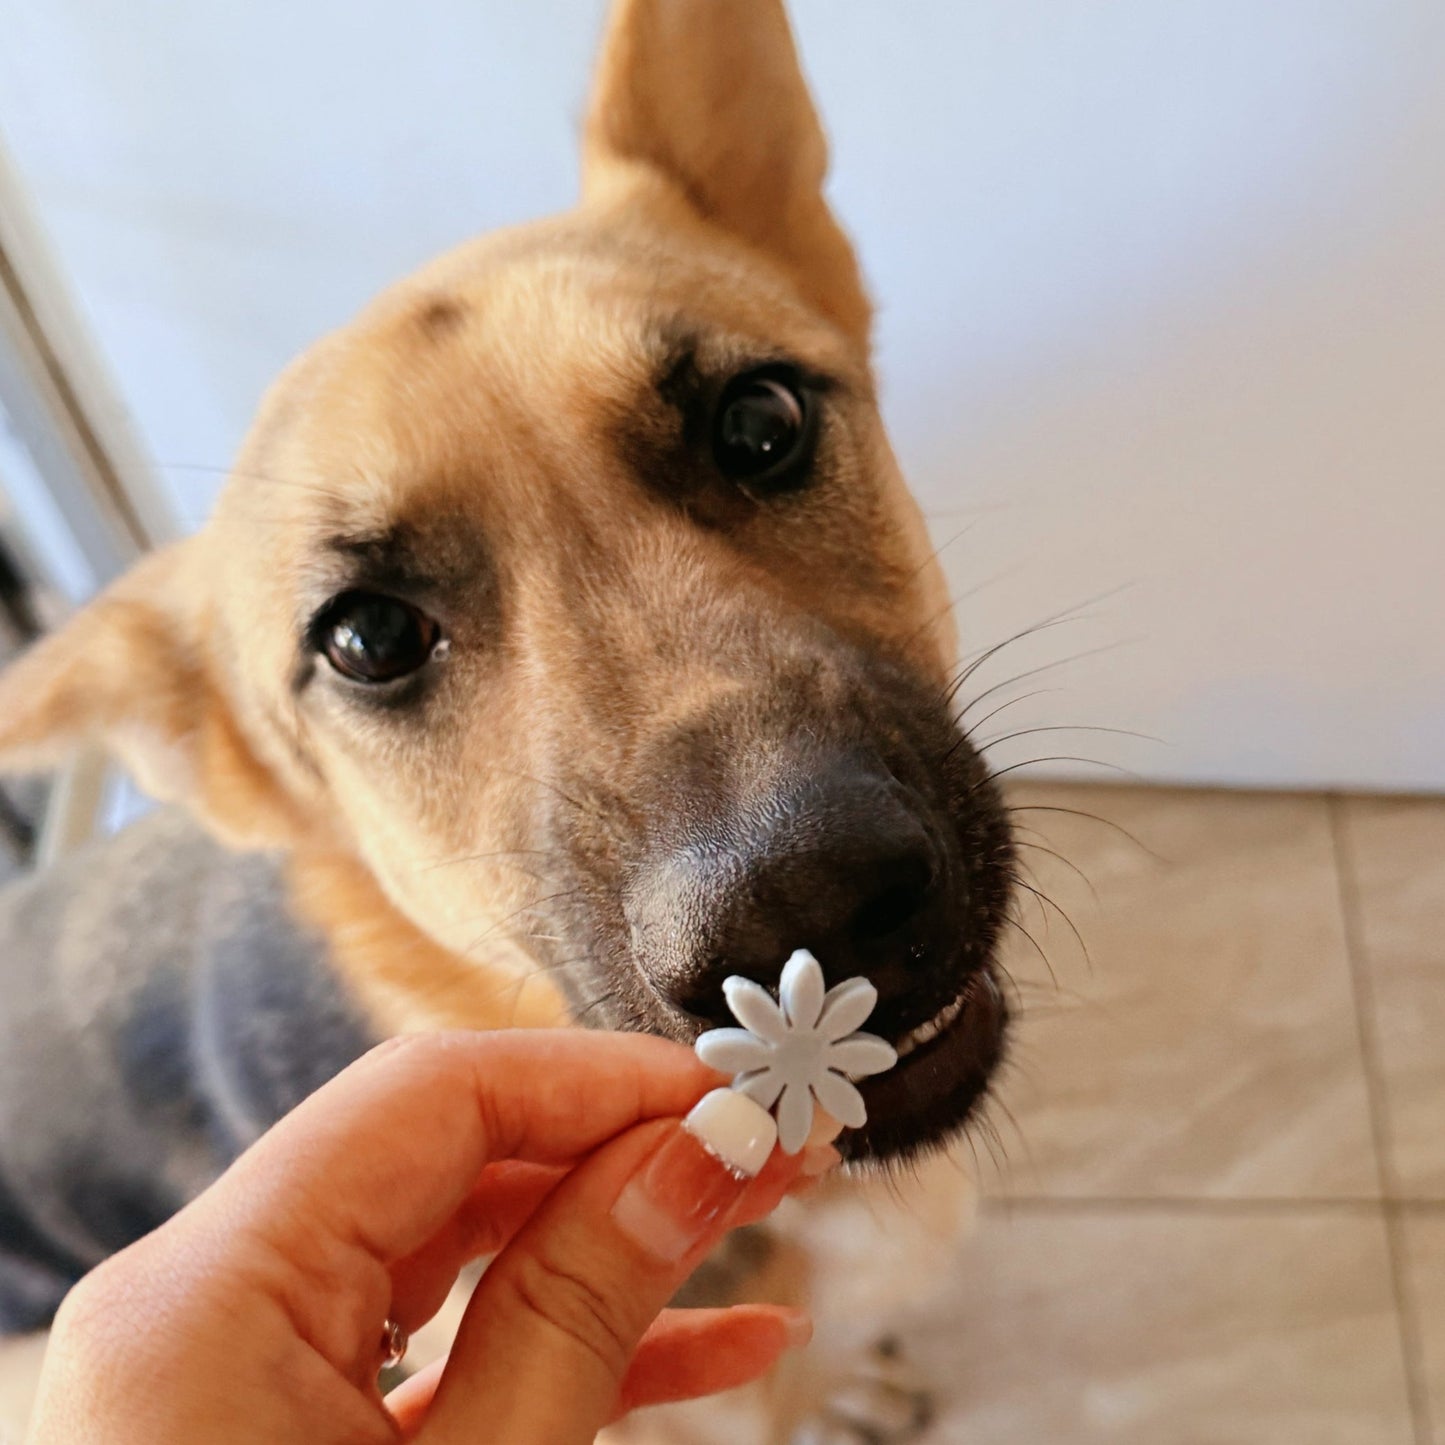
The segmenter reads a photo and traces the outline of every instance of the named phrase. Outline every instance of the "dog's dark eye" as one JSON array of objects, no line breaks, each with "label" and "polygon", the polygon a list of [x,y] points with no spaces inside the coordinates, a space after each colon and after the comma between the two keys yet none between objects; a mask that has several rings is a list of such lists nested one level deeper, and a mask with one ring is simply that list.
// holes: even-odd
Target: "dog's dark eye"
[{"label": "dog's dark eye", "polygon": [[332,601],[318,620],[315,643],[338,673],[353,680],[368,683],[387,683],[416,671],[427,662],[435,650],[440,634],[439,624],[411,605],[390,597],[362,592],[346,592]]},{"label": "dog's dark eye", "polygon": [[724,476],[746,489],[770,493],[794,489],[805,482],[816,431],[815,409],[807,389],[785,374],[768,370],[747,373],[733,379],[722,393],[715,415],[712,440],[713,459]]}]

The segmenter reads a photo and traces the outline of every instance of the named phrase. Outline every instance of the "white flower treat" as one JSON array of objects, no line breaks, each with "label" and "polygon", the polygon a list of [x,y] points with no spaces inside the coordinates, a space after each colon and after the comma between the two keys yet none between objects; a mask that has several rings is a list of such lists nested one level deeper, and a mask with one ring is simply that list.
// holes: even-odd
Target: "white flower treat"
[{"label": "white flower treat", "polygon": [[779,1145],[785,1153],[795,1154],[804,1146],[812,1126],[814,1102],[843,1125],[856,1129],[866,1123],[866,1106],[853,1081],[888,1070],[898,1061],[895,1049],[883,1038],[857,1030],[877,1006],[877,989],[864,977],[851,978],[826,991],[822,968],[810,952],[800,949],[792,955],[782,971],[777,1002],[760,984],[738,976],[728,977],[722,986],[729,1009],[743,1027],[711,1029],[696,1039],[696,1053],[709,1067],[735,1075],[732,1087],[767,1109],[776,1109]]}]

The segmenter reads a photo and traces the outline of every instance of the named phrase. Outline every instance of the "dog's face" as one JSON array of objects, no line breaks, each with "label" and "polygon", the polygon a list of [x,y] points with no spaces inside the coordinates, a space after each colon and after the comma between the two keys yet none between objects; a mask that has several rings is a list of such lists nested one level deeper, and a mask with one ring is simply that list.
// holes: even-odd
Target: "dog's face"
[{"label": "dog's face", "polygon": [[635,0],[615,16],[588,131],[585,203],[569,216],[475,242],[403,284],[291,367],[268,398],[210,526],[197,538],[154,559],[19,669],[0,698],[0,747],[103,729],[160,790],[186,795],[230,833],[303,847],[319,837],[355,853],[416,930],[490,976],[549,971],[583,1023],[690,1037],[725,1016],[720,981],[733,971],[771,982],[793,948],[811,947],[831,980],[866,973],[883,997],[871,1026],[900,1044],[900,1066],[863,1086],[871,1122],[846,1145],[855,1155],[896,1156],[940,1139],[964,1122],[999,1056],[1005,1016],[990,959],[1007,900],[1012,854],[999,797],[949,712],[952,641],[939,573],[884,436],[867,361],[867,308],[850,252],[821,199],[822,145],[780,11],[769,0]]}]

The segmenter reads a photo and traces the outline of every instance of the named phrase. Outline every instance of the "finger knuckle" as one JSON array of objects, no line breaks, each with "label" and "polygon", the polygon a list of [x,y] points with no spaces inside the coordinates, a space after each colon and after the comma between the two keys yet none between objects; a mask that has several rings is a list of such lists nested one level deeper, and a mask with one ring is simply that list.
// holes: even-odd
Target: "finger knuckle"
[{"label": "finger knuckle", "polygon": [[127,1253],[101,1262],[75,1285],[62,1301],[51,1326],[52,1338],[63,1340],[71,1357],[81,1359],[103,1356],[145,1323],[137,1301],[144,1297],[142,1287],[144,1276]]},{"label": "finger knuckle", "polygon": [[581,1270],[562,1262],[553,1254],[541,1250],[518,1261],[508,1280],[520,1306],[594,1359],[613,1377],[621,1379],[631,1354],[633,1341],[626,1302],[600,1287]]}]

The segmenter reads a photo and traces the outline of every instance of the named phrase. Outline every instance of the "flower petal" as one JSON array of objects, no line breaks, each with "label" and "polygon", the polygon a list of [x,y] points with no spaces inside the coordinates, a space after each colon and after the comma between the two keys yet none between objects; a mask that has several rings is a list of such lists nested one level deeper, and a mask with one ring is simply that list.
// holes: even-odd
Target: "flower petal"
[{"label": "flower petal", "polygon": [[846,980],[827,992],[821,1015],[816,1026],[818,1032],[829,1041],[836,1041],[852,1033],[864,1023],[876,1005],[878,995],[875,986],[866,978],[856,977]]},{"label": "flower petal", "polygon": [[723,982],[723,990],[729,1009],[744,1027],[761,1038],[771,1041],[781,1040],[787,1033],[785,1017],[781,1008],[761,985],[740,976],[730,976]]},{"label": "flower petal", "polygon": [[741,1074],[733,1080],[732,1089],[746,1095],[763,1108],[770,1110],[777,1101],[785,1086],[786,1079],[771,1066]]},{"label": "flower petal", "polygon": [[813,1114],[813,1099],[808,1087],[790,1083],[783,1091],[776,1117],[778,1126],[778,1142],[783,1151],[790,1155],[797,1154],[803,1147],[811,1129]]},{"label": "flower petal", "polygon": [[883,1072],[893,1067],[898,1061],[897,1050],[885,1040],[873,1034],[861,1032],[829,1045],[824,1056],[827,1067],[851,1078],[859,1078]]},{"label": "flower petal", "polygon": [[699,1036],[694,1045],[696,1055],[709,1067],[730,1075],[764,1067],[770,1061],[772,1049],[769,1044],[744,1028],[719,1028],[705,1032]]},{"label": "flower petal", "polygon": [[793,953],[785,965],[781,975],[779,995],[785,1017],[792,1031],[811,1031],[817,1023],[822,1009],[825,993],[825,983],[821,967],[815,957],[804,948]]},{"label": "flower petal", "polygon": [[836,1073],[822,1072],[812,1081],[812,1090],[822,1108],[846,1127],[857,1128],[865,1124],[867,1119],[866,1106],[860,1093],[853,1085]]}]

